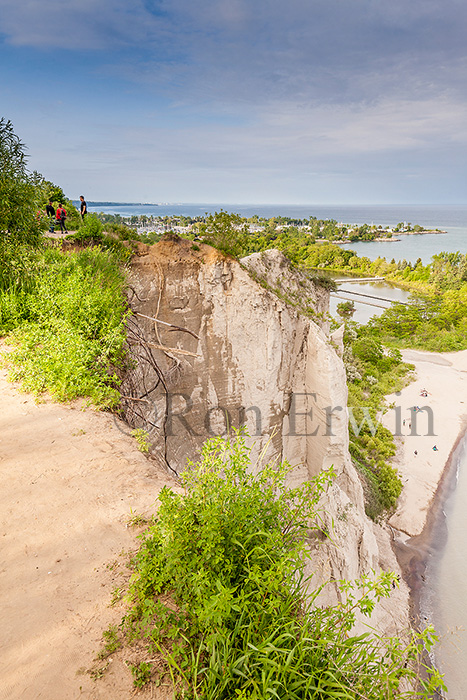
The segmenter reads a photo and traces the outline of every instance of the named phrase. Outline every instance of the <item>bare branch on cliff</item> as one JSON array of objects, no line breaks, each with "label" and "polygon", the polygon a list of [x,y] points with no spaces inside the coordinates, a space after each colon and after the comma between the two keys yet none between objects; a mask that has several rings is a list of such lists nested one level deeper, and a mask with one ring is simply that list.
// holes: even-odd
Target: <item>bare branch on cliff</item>
[{"label": "bare branch on cliff", "polygon": [[142,314],[138,312],[134,312],[135,315],[152,321],[169,327],[174,330],[185,332],[191,335],[198,340],[200,339],[199,336],[192,331],[188,329],[163,321],[159,319]]},{"label": "bare branch on cliff", "polygon": [[192,352],[177,348],[169,347],[163,345],[147,342],[147,345],[150,347],[162,350],[165,352],[176,353],[190,356],[195,357],[200,357],[201,355]]}]

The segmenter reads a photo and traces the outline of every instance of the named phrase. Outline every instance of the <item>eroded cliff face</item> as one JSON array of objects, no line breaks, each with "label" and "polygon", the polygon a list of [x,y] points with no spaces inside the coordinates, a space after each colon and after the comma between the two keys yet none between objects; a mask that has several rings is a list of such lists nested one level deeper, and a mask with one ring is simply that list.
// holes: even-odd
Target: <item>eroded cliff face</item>
[{"label": "eroded cliff face", "polygon": [[[131,304],[136,315],[129,324],[129,337],[135,368],[128,373],[122,388],[126,416],[131,425],[148,429],[154,450],[162,455],[171,469],[179,474],[190,460],[196,460],[205,438],[244,424],[251,438],[253,463],[259,455],[286,460],[295,466],[290,479],[297,484],[333,465],[337,475],[323,505],[332,541],[311,543],[315,583],[355,577],[380,568],[397,568],[385,530],[373,525],[365,516],[362,489],[348,452],[347,390],[343,363],[326,333],[327,292],[287,268],[282,255],[275,250],[242,260],[242,264],[205,245],[196,246],[190,241],[172,236],[143,250],[132,266],[131,281],[133,292]],[[383,628],[392,629],[391,618],[397,607],[397,624],[403,623],[406,589],[398,593],[400,606],[379,610]],[[336,591],[331,585],[323,595],[323,603],[335,599]],[[304,294],[309,315],[304,315],[299,296]],[[157,323],[145,317],[156,318],[178,328]]]}]

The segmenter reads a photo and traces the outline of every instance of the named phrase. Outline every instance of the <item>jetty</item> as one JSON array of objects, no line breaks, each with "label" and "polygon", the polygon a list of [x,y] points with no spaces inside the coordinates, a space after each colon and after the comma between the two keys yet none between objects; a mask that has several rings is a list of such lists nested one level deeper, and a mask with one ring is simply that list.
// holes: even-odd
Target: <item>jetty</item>
[{"label": "jetty", "polygon": [[335,279],[334,281],[337,283],[351,283],[360,282],[381,281],[385,281],[385,277],[381,277],[375,277],[353,278]]},{"label": "jetty", "polygon": [[383,301],[389,304],[398,303],[396,304],[408,305],[407,302],[391,299],[384,297],[354,292],[346,290],[337,290],[336,292],[332,292],[331,295],[337,297],[335,298],[350,301],[354,301],[358,303],[374,306],[380,308],[386,309],[388,307],[358,298],[359,299],[350,298],[343,296],[339,295],[350,295],[360,297],[365,297],[372,300]]}]

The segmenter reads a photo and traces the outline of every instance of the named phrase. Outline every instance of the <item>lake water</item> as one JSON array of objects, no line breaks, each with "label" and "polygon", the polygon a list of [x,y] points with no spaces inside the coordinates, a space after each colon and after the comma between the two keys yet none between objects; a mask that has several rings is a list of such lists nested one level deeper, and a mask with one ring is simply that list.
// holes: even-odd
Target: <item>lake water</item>
[{"label": "lake water", "polygon": [[337,294],[332,294],[330,304],[330,313],[337,318],[337,304],[343,301],[355,301],[355,306],[356,310],[353,316],[353,320],[359,323],[366,323],[372,316],[379,315],[395,301],[404,302],[409,299],[410,293],[388,283],[375,281],[376,282],[356,282],[339,284],[339,289]]},{"label": "lake water", "polygon": [[[448,232],[443,234],[400,236],[399,242],[361,242],[344,245],[359,254],[373,260],[378,257],[415,262],[419,257],[426,265],[434,254],[442,251],[467,253],[467,206],[380,206],[318,206],[203,204],[162,204],[157,206],[151,205],[133,205],[89,206],[89,211],[100,211],[127,216],[142,214],[160,216],[201,216],[221,209],[250,217],[256,214],[263,217],[284,216],[303,219],[312,216],[322,219],[333,219],[346,224],[373,224],[392,227],[400,222],[409,222],[431,229],[437,228]],[[429,568],[425,604],[430,607],[429,613],[443,639],[436,658],[450,688],[449,697],[458,700],[467,700],[467,573],[467,550],[465,543],[467,526],[467,450],[463,449],[458,456],[458,485],[446,504],[445,511],[446,515],[447,541],[441,555],[434,556]],[[369,283],[346,283],[341,285],[341,298],[358,298],[344,292],[358,292],[404,302],[409,293],[385,283],[373,282]],[[382,313],[382,309],[356,303],[357,311],[353,318],[362,324],[376,313]],[[338,298],[332,298],[331,311],[335,314]],[[387,306],[387,303],[360,297],[359,299]]]},{"label": "lake water", "polygon": [[177,203],[156,205],[134,204],[95,206],[89,203],[89,211],[101,211],[105,213],[127,216],[144,214],[148,216],[172,216],[181,215],[194,217],[223,210],[250,217],[256,214],[263,217],[283,216],[302,219],[314,216],[320,219],[332,219],[347,224],[373,224],[385,226],[394,226],[400,222],[418,224],[430,229],[437,228],[448,232],[444,235],[400,236],[400,242],[360,242],[343,246],[352,249],[359,255],[369,257],[372,261],[379,256],[399,260],[414,262],[420,257],[424,263],[428,263],[432,255],[441,251],[453,252],[458,251],[467,252],[467,206],[363,206],[287,205],[201,204]]},{"label": "lake water", "polygon": [[455,471],[453,488],[444,505],[444,522],[439,525],[439,536],[445,539],[440,552],[435,552],[427,568],[426,576],[428,582],[422,602],[427,617],[431,619],[441,637],[436,649],[435,658],[436,662],[445,675],[445,681],[449,689],[448,697],[457,700],[467,700],[467,553],[465,538],[467,530],[467,510],[465,506],[467,499],[467,436],[457,450],[453,467]]}]

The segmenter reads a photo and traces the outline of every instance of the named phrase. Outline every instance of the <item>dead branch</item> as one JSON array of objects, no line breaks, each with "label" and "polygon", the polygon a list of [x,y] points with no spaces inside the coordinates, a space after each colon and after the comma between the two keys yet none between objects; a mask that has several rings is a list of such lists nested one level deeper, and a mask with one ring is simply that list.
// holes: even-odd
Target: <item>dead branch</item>
[{"label": "dead branch", "polygon": [[121,398],[122,399],[144,402],[144,403],[148,404],[152,403],[148,400],[143,398],[139,398],[135,397],[122,395]]},{"label": "dead branch", "polygon": [[145,318],[169,327],[172,329],[177,330],[188,333],[198,340],[200,339],[198,335],[188,329],[163,321],[156,318],[145,315],[138,312],[134,312],[135,315]]},{"label": "dead branch", "polygon": [[165,352],[171,352],[190,356],[195,357],[200,357],[201,355],[188,351],[181,349],[170,347],[165,346],[149,342],[146,341],[146,344],[150,347],[157,349],[163,350]]}]

